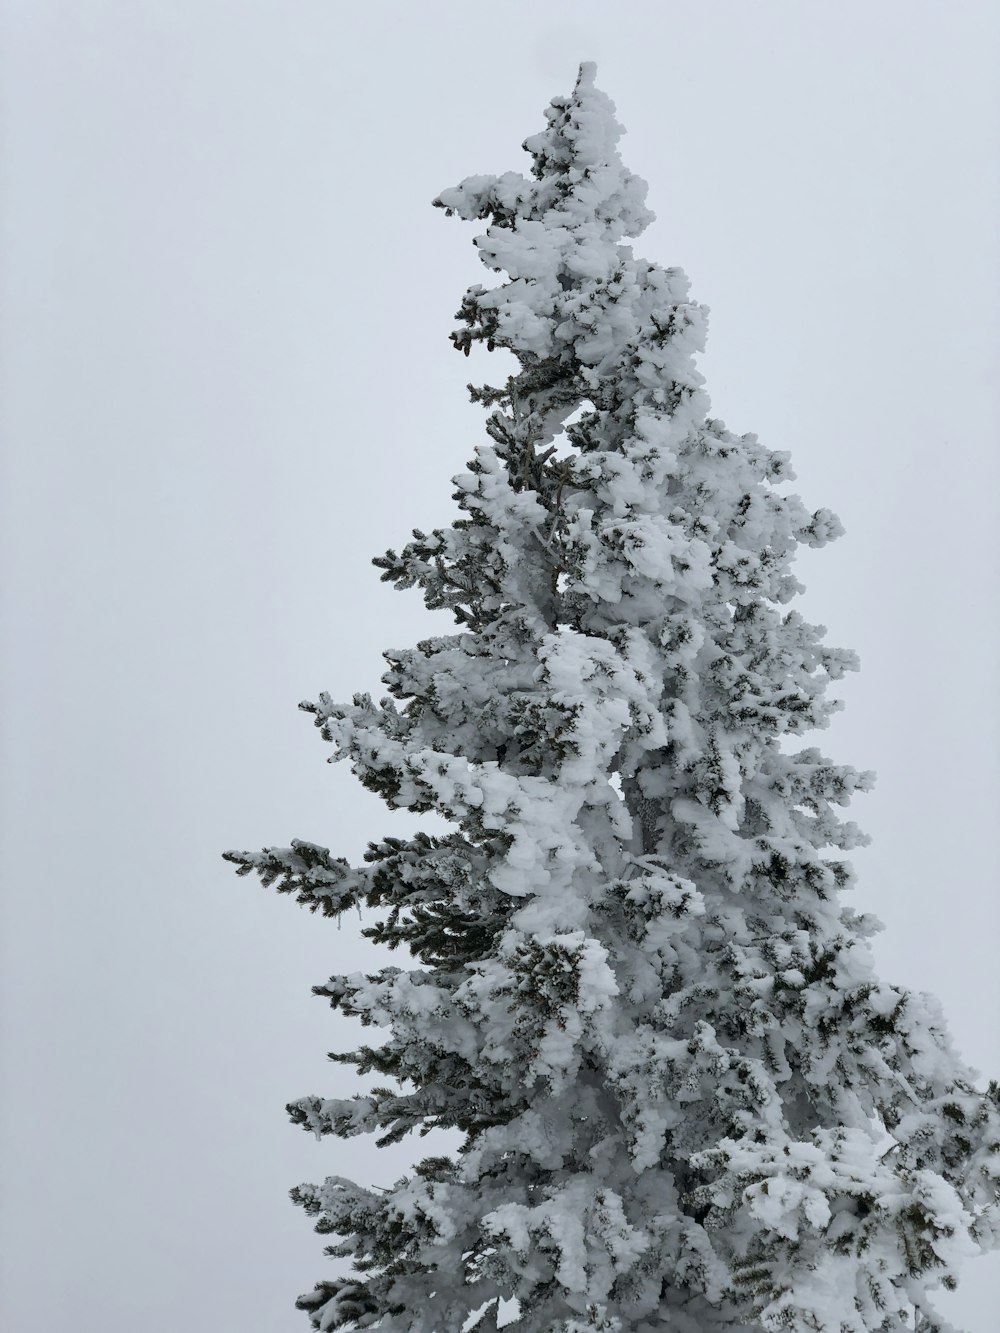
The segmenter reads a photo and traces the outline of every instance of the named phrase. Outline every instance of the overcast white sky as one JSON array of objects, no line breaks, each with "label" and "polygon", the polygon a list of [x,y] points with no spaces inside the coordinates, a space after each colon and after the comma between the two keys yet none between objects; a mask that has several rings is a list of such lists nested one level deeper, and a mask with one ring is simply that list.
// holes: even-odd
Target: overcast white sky
[{"label": "overcast white sky", "polygon": [[[409,1157],[314,1141],[286,1123],[284,1102],[343,1079],[323,1055],[356,1039],[308,990],[333,972],[363,966],[356,921],[335,927],[231,874],[219,851],[304,837],[357,857],[367,839],[404,828],[327,756],[297,700],[379,687],[380,651],[428,632],[419,598],[380,586],[369,557],[452,514],[449,479],[483,436],[463,384],[492,370],[454,355],[446,338],[463,289],[482,277],[466,228],[428,207],[434,194],[468,174],[524,167],[520,143],[589,58],[628,128],[625,161],[647,179],[658,220],[637,246],[648,257],[685,268],[713,316],[704,370],[718,416],[793,454],[804,499],[839,511],[849,536],[804,563],[805,611],[863,657],[842,719],[820,742],[839,759],[879,771],[879,789],[854,809],[876,842],[859,856],[858,904],[887,922],[877,951],[887,978],[940,995],[961,1050],[979,1069],[1000,1071],[997,858],[1000,793],[997,316],[1000,9],[963,0],[671,3],[342,3],[318,0],[4,0],[2,13],[4,755],[3,1305],[16,1332],[293,1333],[307,1325],[290,1303],[328,1269],[306,1218],[285,1201],[289,1185],[336,1172],[389,1184]],[[949,1308],[967,1333],[992,1333],[1000,1300],[1000,1264],[981,1261]]]}]

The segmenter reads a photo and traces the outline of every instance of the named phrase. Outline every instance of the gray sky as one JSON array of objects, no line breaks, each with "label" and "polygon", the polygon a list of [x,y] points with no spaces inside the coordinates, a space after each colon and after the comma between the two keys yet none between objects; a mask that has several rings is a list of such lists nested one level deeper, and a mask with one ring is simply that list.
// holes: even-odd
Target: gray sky
[{"label": "gray sky", "polygon": [[[839,511],[849,536],[803,563],[804,611],[863,657],[842,718],[819,742],[838,759],[879,770],[879,789],[854,807],[876,843],[858,856],[858,903],[888,925],[876,948],[885,977],[940,996],[961,1051],[980,1069],[1000,1071],[996,842],[1000,792],[997,317],[1000,10],[986,1],[802,3],[369,3],[357,10],[329,0],[7,0],[1,5],[4,676],[3,1304],[17,1333],[72,1327],[76,1333],[292,1333],[307,1326],[290,1302],[326,1273],[319,1240],[284,1195],[291,1184],[337,1172],[390,1184],[409,1155],[314,1141],[286,1123],[284,1102],[344,1078],[322,1056],[357,1039],[308,990],[333,972],[365,965],[356,922],[325,923],[230,873],[218,851],[304,837],[357,857],[367,839],[407,827],[334,767],[297,700],[379,687],[380,651],[428,633],[419,598],[380,586],[369,557],[452,515],[449,480],[483,435],[463,385],[500,372],[454,355],[446,339],[463,289],[484,276],[463,225],[428,207],[433,195],[469,174],[523,168],[520,140],[542,126],[542,109],[591,58],[627,129],[625,161],[647,179],[658,220],[636,247],[651,259],[684,267],[713,314],[704,370],[718,416],[793,454],[804,499]],[[1000,1263],[981,1261],[948,1309],[967,1333],[991,1333],[1000,1299]]]}]

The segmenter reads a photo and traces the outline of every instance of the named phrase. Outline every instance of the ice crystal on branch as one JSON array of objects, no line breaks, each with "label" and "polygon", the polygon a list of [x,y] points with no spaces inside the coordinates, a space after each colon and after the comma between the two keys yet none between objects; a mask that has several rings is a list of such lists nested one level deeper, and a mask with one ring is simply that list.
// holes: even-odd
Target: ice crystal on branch
[{"label": "ice crystal on branch", "polygon": [[552,101],[544,130],[526,141],[532,174],[470,177],[434,201],[449,214],[488,224],[475,243],[495,283],[466,291],[451,340],[466,355],[479,343],[513,352],[518,370],[503,385],[475,388],[489,438],[455,482],[459,518],[376,560],[386,579],[453,613],[457,631],[387,655],[386,699],[304,705],[362,783],[395,809],[438,813],[452,831],[375,843],[358,869],[310,843],[229,858],[327,915],[359,903],[375,912],[370,938],[409,950],[413,966],[330,978],[317,992],[385,1037],[338,1058],[382,1082],[355,1098],[304,1097],[289,1108],[294,1121],[318,1135],[377,1134],[383,1143],[440,1126],[460,1134],[458,1154],[427,1159],[387,1192],[336,1177],[295,1191],[343,1269],[298,1302],[318,1329],[374,1327],[420,1333],[495,1329],[505,1316],[512,1333],[584,1331],[837,1330],[942,1329],[925,1295],[994,1238],[1000,1131],[997,1104],[956,1060],[933,1004],[877,979],[866,939],[873,926],[841,903],[852,874],[843,856],[862,836],[839,812],[869,779],[795,739],[825,724],[834,706],[826,687],[856,663],[793,609],[795,549],[838,536],[837,518],[788,494],[789,459],[713,419],[695,362],[707,324],[682,272],[637,260],[626,243],[649,223],[644,184],[621,165],[614,109],[585,64],[572,95]]}]

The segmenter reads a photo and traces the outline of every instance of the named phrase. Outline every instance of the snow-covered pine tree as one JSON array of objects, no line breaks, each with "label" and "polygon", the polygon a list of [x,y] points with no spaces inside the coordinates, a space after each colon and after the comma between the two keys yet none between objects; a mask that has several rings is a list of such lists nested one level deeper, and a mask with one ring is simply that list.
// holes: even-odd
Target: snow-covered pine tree
[{"label": "snow-covered pine tree", "polygon": [[292,1193],[353,1268],[298,1300],[317,1329],[364,1328],[429,1333],[508,1327],[512,1332],[945,1329],[926,1298],[967,1257],[997,1240],[998,1092],[982,1093],[952,1051],[934,1003],[876,979],[866,939],[874,925],[840,902],[852,871],[839,855],[861,839],[836,813],[869,778],[788,742],[828,720],[827,684],[855,663],[787,605],[801,588],[789,570],[798,542],[818,547],[839,533],[836,517],[785,492],[789,459],[713,420],[694,361],[706,324],[681,272],[638,260],[624,243],[648,224],[644,184],[621,166],[614,109],[584,64],[573,95],[553,100],[544,130],[526,142],[532,175],[473,176],[434,201],[450,215],[489,221],[477,244],[484,265],[507,280],[466,292],[455,347],[509,348],[519,367],[502,388],[474,388],[490,439],[456,481],[460,518],[375,561],[398,588],[420,587],[428,607],[452,610],[458,632],[386,654],[388,698],[303,704],[359,778],[392,808],[443,815],[451,832],[378,842],[357,869],[310,842],[229,859],[327,916],[359,904],[375,910],[370,939],[410,950],[413,967],[335,977],[315,991],[388,1036],[338,1059],[386,1083],[352,1099],[306,1097],[289,1107],[293,1119],[317,1135],[381,1134],[381,1143],[440,1126],[462,1136],[456,1156],[429,1158],[384,1193],[336,1176]]}]

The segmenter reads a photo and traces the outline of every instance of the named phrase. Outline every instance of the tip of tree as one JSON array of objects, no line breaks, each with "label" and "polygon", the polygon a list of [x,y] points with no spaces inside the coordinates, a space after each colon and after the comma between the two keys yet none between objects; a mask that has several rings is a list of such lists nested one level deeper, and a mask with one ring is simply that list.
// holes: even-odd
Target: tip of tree
[{"label": "tip of tree", "polygon": [[597,70],[596,62],[589,61],[580,63],[576,88],[578,92],[595,86]]}]

